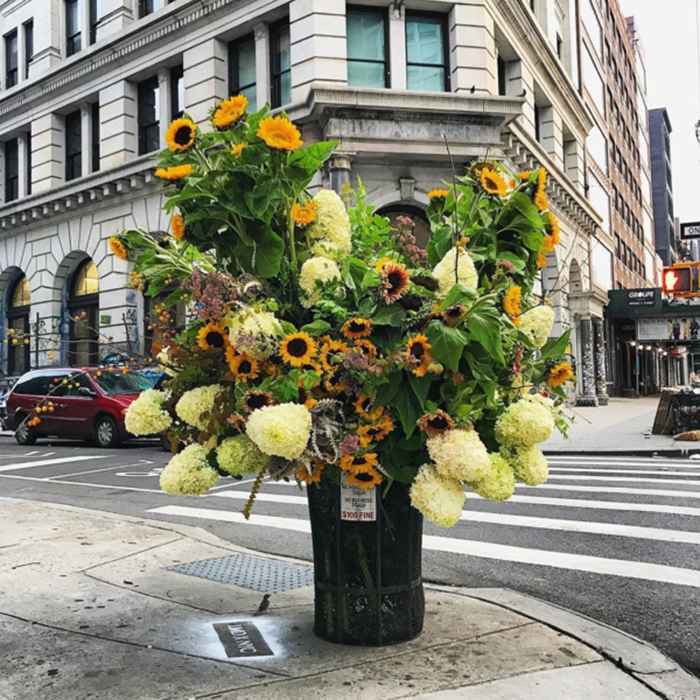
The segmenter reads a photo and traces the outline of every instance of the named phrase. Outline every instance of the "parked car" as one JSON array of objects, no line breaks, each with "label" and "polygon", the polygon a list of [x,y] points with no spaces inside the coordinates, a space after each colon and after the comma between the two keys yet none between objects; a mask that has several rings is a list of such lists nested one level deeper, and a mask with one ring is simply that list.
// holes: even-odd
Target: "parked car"
[{"label": "parked car", "polygon": [[18,380],[20,376],[12,376],[8,377],[4,377],[0,378],[0,429],[6,429],[7,423],[7,399],[14,385]]},{"label": "parked car", "polygon": [[[152,382],[140,374],[104,371],[94,370],[85,373],[73,368],[52,368],[29,371],[20,378],[13,388],[7,400],[8,423],[10,428],[15,430],[15,439],[21,445],[32,445],[40,437],[54,436],[66,439],[77,439],[94,440],[100,447],[115,447],[122,441],[132,437],[125,428],[124,417],[129,404],[138,397],[140,392],[153,387]],[[40,413],[40,423],[30,427],[25,420],[36,406],[42,402],[50,392],[54,410]],[[71,374],[75,375],[67,384],[63,383]]]}]

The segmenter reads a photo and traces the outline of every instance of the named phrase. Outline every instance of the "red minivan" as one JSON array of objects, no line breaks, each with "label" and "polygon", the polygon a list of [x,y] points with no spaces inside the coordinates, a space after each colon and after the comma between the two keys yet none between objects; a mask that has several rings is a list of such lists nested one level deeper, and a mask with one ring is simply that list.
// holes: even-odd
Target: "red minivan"
[{"label": "red minivan", "polygon": [[[17,381],[7,400],[8,427],[15,429],[15,438],[20,445],[33,445],[39,437],[53,436],[65,439],[78,439],[93,440],[101,447],[113,447],[132,436],[126,431],[124,420],[127,407],[143,390],[153,388],[153,382],[139,373],[92,369],[85,371],[74,368],[47,368],[28,372]],[[29,426],[25,419],[49,394],[55,410],[40,412],[40,422],[34,426]]]}]

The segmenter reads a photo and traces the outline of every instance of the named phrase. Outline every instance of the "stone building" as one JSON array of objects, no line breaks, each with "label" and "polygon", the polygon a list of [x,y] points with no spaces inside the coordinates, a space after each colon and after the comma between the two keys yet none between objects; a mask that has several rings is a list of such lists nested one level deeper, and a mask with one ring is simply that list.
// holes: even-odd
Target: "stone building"
[{"label": "stone building", "polygon": [[[108,252],[108,236],[128,226],[167,231],[168,219],[161,211],[163,186],[152,177],[154,160],[170,120],[185,111],[200,124],[218,99],[241,92],[256,106],[283,108],[301,126],[304,140],[339,139],[340,146],[319,183],[338,188],[363,182],[373,203],[389,216],[407,212],[420,223],[431,189],[452,178],[445,137],[460,173],[476,158],[498,158],[515,171],[544,166],[549,171],[548,198],[561,223],[561,246],[550,257],[541,282],[557,313],[556,333],[573,326],[572,348],[581,376],[594,369],[592,340],[585,320],[602,314],[593,271],[603,221],[587,181],[586,138],[594,123],[579,84],[580,43],[574,0],[367,1],[356,5],[340,0],[173,0],[9,0],[1,9],[3,89],[0,93],[0,194],[0,295],[9,324],[31,331],[31,344],[7,344],[2,367],[10,373],[51,362],[48,348],[56,346],[53,361],[87,364],[100,358],[98,339],[73,318],[88,317],[104,336],[128,345],[130,352],[149,350],[148,320],[155,304],[125,286],[130,268]],[[596,401],[595,392],[582,387],[589,400]]]}]

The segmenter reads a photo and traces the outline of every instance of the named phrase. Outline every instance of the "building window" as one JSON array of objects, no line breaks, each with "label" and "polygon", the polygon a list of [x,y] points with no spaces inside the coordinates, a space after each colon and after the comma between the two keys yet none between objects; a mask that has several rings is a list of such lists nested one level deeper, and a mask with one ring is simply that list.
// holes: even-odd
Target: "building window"
[{"label": "building window", "polygon": [[229,44],[229,91],[231,95],[244,95],[248,100],[252,110],[257,109],[256,69],[255,52],[255,40],[252,34]]},{"label": "building window", "polygon": [[67,56],[71,56],[80,51],[82,47],[81,42],[80,16],[79,4],[78,0],[65,0],[66,45],[66,50]]},{"label": "building window", "polygon": [[26,277],[23,273],[15,280],[8,297],[7,319],[9,328],[13,330],[15,338],[8,345],[8,375],[19,375],[29,370],[30,366],[30,344],[23,342],[29,338],[30,332],[29,320],[31,299],[30,286]]},{"label": "building window", "polygon": [[288,20],[285,19],[270,26],[271,52],[271,108],[277,108],[291,102],[291,73],[290,50],[290,33]]},{"label": "building window", "polygon": [[5,87],[8,89],[16,85],[19,81],[18,66],[18,35],[16,29],[4,36],[5,46]]},{"label": "building window", "polygon": [[26,168],[26,192],[28,196],[32,193],[32,143],[31,134],[27,133],[25,137],[25,146]]},{"label": "building window", "polygon": [[97,267],[91,259],[87,258],[79,267],[69,281],[68,311],[70,316],[68,357],[71,365],[75,366],[96,365],[99,361],[99,338],[98,334],[99,320],[99,277]]},{"label": "building window", "polygon": [[158,89],[158,76],[153,77],[138,84],[138,118],[139,140],[139,154],[141,155],[158,150],[160,141],[159,128]]},{"label": "building window", "polygon": [[535,136],[537,141],[539,142],[541,137],[541,127],[540,129],[541,120],[540,107],[535,103],[534,108]]},{"label": "building window", "polygon": [[506,89],[506,63],[500,55],[497,58],[497,67],[498,89],[498,95],[504,96],[507,94]]},{"label": "building window", "polygon": [[23,26],[24,44],[24,77],[26,80],[29,76],[29,66],[34,54],[34,43],[33,20],[26,21]]},{"label": "building window", "polygon": [[184,70],[182,65],[178,65],[170,70],[170,91],[171,113],[171,120],[183,117],[184,112]]},{"label": "building window", "polygon": [[97,40],[97,27],[100,20],[100,0],[88,0],[89,4],[89,43],[94,44]]},{"label": "building window", "polygon": [[94,102],[91,106],[91,168],[92,172],[98,172],[100,169],[100,111],[99,102]]},{"label": "building window", "polygon": [[5,202],[9,202],[15,200],[19,197],[19,146],[18,139],[14,138],[5,142],[4,146],[5,168]]},{"label": "building window", "polygon": [[139,0],[139,17],[144,17],[155,12],[157,8],[157,0]]},{"label": "building window", "polygon": [[376,9],[368,8],[349,8],[347,12],[347,51],[348,85],[360,87],[375,87],[384,88],[389,86],[387,47],[387,33],[386,10],[380,8]]},{"label": "building window", "polygon": [[558,34],[556,36],[556,49],[557,55],[561,60],[563,56],[563,41],[562,37]]},{"label": "building window", "polygon": [[431,91],[448,91],[448,64],[445,39],[446,31],[445,16],[406,12],[407,73],[407,89]]},{"label": "building window", "polygon": [[65,116],[65,179],[68,181],[82,176],[82,134],[81,113],[79,109]]}]

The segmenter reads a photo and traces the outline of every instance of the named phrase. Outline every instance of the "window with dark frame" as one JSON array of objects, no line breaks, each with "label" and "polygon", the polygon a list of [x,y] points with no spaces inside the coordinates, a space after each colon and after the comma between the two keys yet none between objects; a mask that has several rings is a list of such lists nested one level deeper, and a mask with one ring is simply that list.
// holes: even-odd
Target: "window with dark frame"
[{"label": "window with dark frame", "polygon": [[183,117],[184,112],[184,71],[183,64],[170,69],[170,100],[171,120]]},{"label": "window with dark frame", "polygon": [[100,136],[100,113],[99,102],[95,102],[91,104],[91,111],[90,115],[91,121],[91,168],[92,172],[98,172],[100,169],[100,147],[101,143]]},{"label": "window with dark frame", "polygon": [[537,141],[539,142],[541,138],[541,134],[540,123],[541,119],[540,110],[539,106],[535,103],[534,108],[535,135]]},{"label": "window with dark frame", "polygon": [[386,8],[356,7],[347,8],[347,51],[348,85],[358,87],[375,87],[382,88],[389,87],[389,70]]},{"label": "window with dark frame", "polygon": [[449,82],[446,15],[433,14],[420,12],[406,12],[407,88],[412,90],[435,91],[449,91]]},{"label": "window with dark frame", "polygon": [[160,141],[160,136],[158,96],[158,77],[154,76],[138,84],[138,121],[139,143],[139,154],[141,155],[158,150]]},{"label": "window with dark frame", "polygon": [[561,59],[563,56],[563,41],[562,37],[558,34],[556,36],[556,46],[557,56]]},{"label": "window with dark frame", "polygon": [[271,70],[271,105],[273,109],[280,107],[291,102],[291,72],[290,49],[290,37],[289,20],[286,18],[270,26]]},{"label": "window with dark frame", "polygon": [[229,55],[229,94],[233,96],[240,94],[248,99],[250,111],[257,110],[256,62],[255,57],[255,40],[253,35],[248,35],[240,39],[230,42],[228,47]]},{"label": "window with dark frame", "polygon": [[25,152],[26,174],[26,192],[28,196],[32,193],[32,142],[31,133],[27,133],[25,136]]},{"label": "window with dark frame", "polygon": [[65,0],[64,6],[65,10],[66,40],[66,52],[67,56],[71,56],[80,51],[82,47],[81,40],[79,0]]},{"label": "window with dark frame", "polygon": [[504,96],[507,94],[506,89],[506,63],[500,55],[498,55],[497,60],[497,69],[498,89],[498,93],[500,96]]},{"label": "window with dark frame", "polygon": [[139,0],[138,6],[139,8],[139,17],[142,18],[155,12],[157,8],[157,0]]},{"label": "window with dark frame", "polygon": [[97,40],[97,26],[100,20],[100,0],[88,0],[89,6],[89,43],[94,44]]},{"label": "window with dark frame", "polygon": [[82,125],[81,112],[79,109],[66,115],[64,120],[65,128],[65,180],[68,181],[78,178],[82,176]]},{"label": "window with dark frame", "polygon": [[9,202],[15,200],[19,197],[19,143],[16,137],[5,142],[4,147],[5,170],[4,197],[5,202]]},{"label": "window with dark frame", "polygon": [[24,79],[29,78],[29,66],[34,54],[34,30],[33,18],[23,24],[24,52]]},{"label": "window with dark frame", "polygon": [[19,81],[18,58],[18,34],[16,29],[4,36],[5,50],[5,88],[8,89],[16,85]]}]

